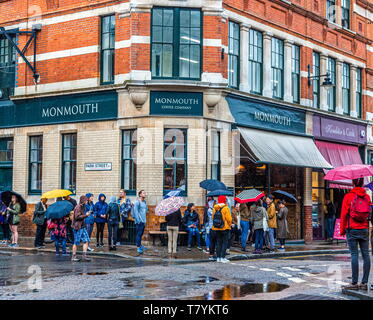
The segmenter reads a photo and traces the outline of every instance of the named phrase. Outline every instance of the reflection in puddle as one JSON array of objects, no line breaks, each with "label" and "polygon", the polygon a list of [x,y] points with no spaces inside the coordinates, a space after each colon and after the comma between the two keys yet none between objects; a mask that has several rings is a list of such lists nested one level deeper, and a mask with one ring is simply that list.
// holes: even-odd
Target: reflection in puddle
[{"label": "reflection in puddle", "polygon": [[109,273],[105,272],[88,272],[86,273],[82,272],[84,273],[79,273],[79,275],[106,275]]},{"label": "reflection in puddle", "polygon": [[0,279],[0,287],[3,286],[8,286],[17,285],[22,282],[20,281],[16,281],[4,279]]},{"label": "reflection in puddle", "polygon": [[197,280],[196,283],[210,283],[214,281],[219,281],[219,279],[212,277],[206,276],[202,276],[204,277],[200,277],[200,280]]},{"label": "reflection in puddle", "polygon": [[230,284],[223,287],[222,289],[214,290],[202,296],[193,297],[192,299],[201,300],[230,300],[234,298],[243,297],[247,295],[261,293],[266,293],[282,291],[290,286],[273,282],[269,282],[267,283],[247,283],[243,285]]}]

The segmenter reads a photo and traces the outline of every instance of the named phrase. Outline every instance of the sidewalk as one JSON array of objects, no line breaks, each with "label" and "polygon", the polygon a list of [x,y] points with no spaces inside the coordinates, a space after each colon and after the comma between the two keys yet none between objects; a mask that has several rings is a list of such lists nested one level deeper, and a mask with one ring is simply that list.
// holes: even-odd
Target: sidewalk
[{"label": "sidewalk", "polygon": [[[348,248],[345,243],[331,244],[324,241],[316,241],[311,244],[305,244],[300,241],[289,242],[285,252],[278,251],[274,253],[252,254],[255,248],[247,246],[248,252],[243,252],[237,247],[231,247],[230,254],[226,257],[231,260],[259,259],[266,258],[275,258],[291,256],[299,256],[321,254],[340,254],[349,253]],[[95,250],[88,255],[97,256],[106,256],[122,258],[161,260],[169,260],[166,246],[147,246],[148,249],[141,255],[138,254],[134,245],[125,245],[117,246],[117,251],[110,251],[107,245],[103,248],[91,247]],[[209,254],[194,248],[189,252],[185,246],[180,246],[178,248],[177,259],[174,261],[185,262],[208,262]],[[54,243],[48,243],[45,249],[38,249],[34,248],[33,243],[34,239],[24,237],[19,240],[20,247],[16,248],[10,248],[0,244],[0,250],[23,250],[35,252],[46,252],[55,253]],[[69,252],[71,251],[69,247]]]}]

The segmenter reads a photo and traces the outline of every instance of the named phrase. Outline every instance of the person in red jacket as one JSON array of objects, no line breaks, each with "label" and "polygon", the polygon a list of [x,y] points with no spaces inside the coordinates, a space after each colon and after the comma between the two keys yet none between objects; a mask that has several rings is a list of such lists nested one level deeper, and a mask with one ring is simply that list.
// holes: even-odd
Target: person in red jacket
[{"label": "person in red jacket", "polygon": [[[355,290],[361,289],[367,291],[370,268],[371,266],[369,252],[369,214],[371,205],[372,205],[370,197],[362,187],[364,182],[363,178],[355,179],[353,181],[354,188],[350,192],[346,194],[342,202],[340,235],[346,235],[351,255],[352,280],[352,284],[344,287],[344,289]],[[359,258],[358,249],[359,245],[363,259],[363,276],[361,285],[358,285],[359,265],[358,257]]]}]

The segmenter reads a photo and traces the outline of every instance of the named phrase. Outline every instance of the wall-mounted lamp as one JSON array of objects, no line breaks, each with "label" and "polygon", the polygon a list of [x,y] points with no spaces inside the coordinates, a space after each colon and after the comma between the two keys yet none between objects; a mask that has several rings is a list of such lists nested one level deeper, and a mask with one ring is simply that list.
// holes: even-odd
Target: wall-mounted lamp
[{"label": "wall-mounted lamp", "polygon": [[224,58],[225,50],[223,47],[221,50],[221,58],[223,61]]},{"label": "wall-mounted lamp", "polygon": [[328,73],[324,74],[326,75],[311,76],[311,66],[309,65],[307,66],[308,72],[308,86],[311,86],[313,78],[314,79],[319,79],[322,77],[326,77],[321,85],[322,86],[326,88],[329,88],[334,86],[333,82],[331,81],[330,74]]}]

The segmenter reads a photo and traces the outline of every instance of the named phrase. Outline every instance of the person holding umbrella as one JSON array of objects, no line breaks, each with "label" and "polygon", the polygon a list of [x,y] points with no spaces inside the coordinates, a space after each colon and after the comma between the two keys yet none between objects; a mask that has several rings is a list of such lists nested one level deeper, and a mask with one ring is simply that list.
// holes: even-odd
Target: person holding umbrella
[{"label": "person holding umbrella", "polygon": [[10,238],[10,231],[7,216],[7,212],[6,214],[7,209],[6,205],[0,200],[0,225],[2,230],[3,238],[1,242],[1,244],[7,244]]},{"label": "person holding umbrella", "polygon": [[277,223],[276,210],[275,205],[273,201],[273,196],[269,194],[266,198],[267,207],[268,223],[269,230],[268,231],[270,249],[270,253],[275,251],[275,231],[277,228]]},{"label": "person holding umbrella", "polygon": [[20,222],[20,218],[19,216],[21,213],[21,206],[18,200],[16,195],[13,194],[11,197],[11,201],[7,209],[7,213],[9,214],[9,224],[11,228],[12,236],[12,243],[8,246],[13,247],[19,247],[18,242],[18,226]]},{"label": "person holding umbrella", "polygon": [[37,230],[36,228],[36,233],[35,237],[34,246],[39,249],[43,248],[44,244],[45,234],[47,226],[47,220],[45,216],[45,215],[47,208],[47,201],[49,201],[45,198],[41,198],[41,200],[36,204],[34,213],[33,218],[33,223],[36,224]]}]

